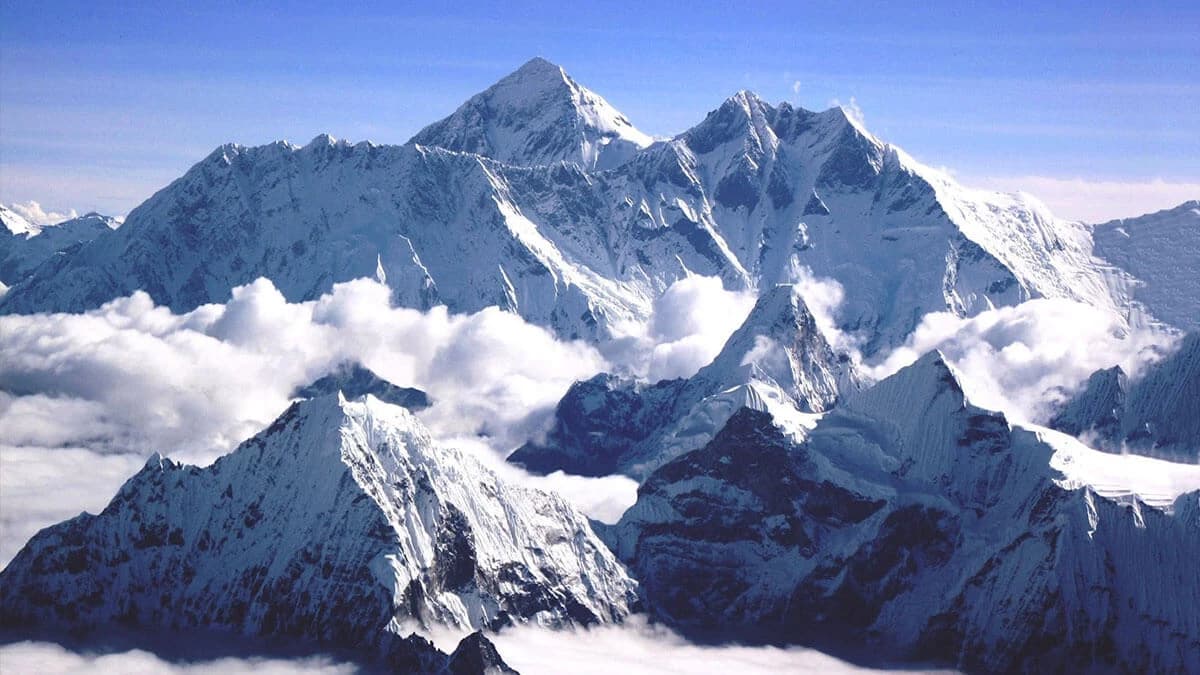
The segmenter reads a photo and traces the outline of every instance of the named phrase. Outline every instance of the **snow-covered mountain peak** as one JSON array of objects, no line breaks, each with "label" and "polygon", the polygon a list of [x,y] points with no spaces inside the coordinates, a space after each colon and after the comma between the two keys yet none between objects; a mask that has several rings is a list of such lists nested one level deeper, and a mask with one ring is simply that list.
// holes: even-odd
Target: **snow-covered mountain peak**
[{"label": "snow-covered mountain peak", "polygon": [[757,381],[779,386],[804,411],[821,411],[833,404],[841,387],[856,380],[850,363],[839,360],[816,324],[815,319],[793,284],[781,284],[763,290],[746,320],[731,336],[713,362],[701,369],[696,378],[732,386]]},{"label": "snow-covered mountain peak", "polygon": [[38,232],[39,228],[14,211],[0,204],[0,224],[10,235],[26,235]]},{"label": "snow-covered mountain peak", "polygon": [[592,530],[586,517],[559,496],[512,485],[463,452],[438,445],[410,411],[367,396],[349,400],[339,392],[293,403],[272,425],[208,467],[184,466],[156,453],[123,487],[100,515],[85,514],[38,533],[0,575],[0,624],[84,628],[105,626],[119,619],[145,628],[225,630],[251,637],[282,637],[388,657],[392,643],[414,632],[441,627],[463,632],[528,622],[549,626],[585,625],[621,621],[636,604],[636,585]]},{"label": "snow-covered mountain peak", "polygon": [[607,169],[626,162],[639,150],[651,144],[652,139],[635,128],[626,117],[598,95],[575,82],[561,67],[539,57],[531,60],[483,92],[472,97],[450,116],[425,128],[411,139],[411,143],[482,155],[507,164],[522,166],[544,165],[562,161],[577,163],[586,169]]},{"label": "snow-covered mountain peak", "polygon": [[305,399],[338,393],[347,398],[355,399],[369,394],[386,403],[403,407],[415,412],[430,406],[429,395],[418,389],[398,386],[378,376],[369,369],[357,362],[341,363],[331,371],[311,383],[296,390],[291,397]]}]

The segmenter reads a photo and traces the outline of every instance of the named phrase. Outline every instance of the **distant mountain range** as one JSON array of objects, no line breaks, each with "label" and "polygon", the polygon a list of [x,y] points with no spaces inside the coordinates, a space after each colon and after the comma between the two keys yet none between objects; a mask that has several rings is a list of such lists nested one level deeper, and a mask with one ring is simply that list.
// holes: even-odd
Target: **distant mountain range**
[{"label": "distant mountain range", "polygon": [[[1187,206],[1147,224],[1089,226],[1061,221],[1030,197],[969,190],[873,136],[838,108],[816,113],[739,91],[694,127],[669,140],[653,142],[607,102],[543,59],[534,59],[402,146],[352,145],[322,135],[301,148],[285,142],[254,148],[225,145],[129,214],[126,225],[19,275],[0,304],[0,312],[79,311],[140,289],[177,311],[227,299],[231,289],[265,275],[291,300],[314,299],[337,282],[370,275],[389,283],[398,304],[422,308],[441,303],[461,313],[499,305],[568,337],[607,339],[618,321],[647,316],[652,301],[666,286],[688,274],[717,275],[731,288],[765,288],[795,280],[800,267],[842,283],[846,296],[839,327],[861,335],[867,355],[900,343],[926,312],[948,310],[964,315],[1037,297],[1066,297],[1104,308],[1128,323],[1162,320],[1184,329],[1200,327],[1200,313],[1170,309],[1193,278],[1179,271],[1200,238]],[[1114,231],[1138,233],[1124,243]]]}]

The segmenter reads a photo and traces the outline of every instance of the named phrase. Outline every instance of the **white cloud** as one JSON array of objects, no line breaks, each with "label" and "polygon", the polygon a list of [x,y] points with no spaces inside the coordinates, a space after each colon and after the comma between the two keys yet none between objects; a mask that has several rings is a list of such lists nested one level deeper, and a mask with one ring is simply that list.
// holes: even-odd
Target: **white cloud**
[{"label": "white cloud", "polygon": [[64,212],[46,211],[38,202],[30,200],[24,203],[13,202],[8,207],[33,225],[41,226],[57,224],[63,221],[77,217],[78,213],[74,209]]},{"label": "white cloud", "polygon": [[490,309],[460,317],[440,308],[427,312],[389,307],[387,288],[368,279],[341,284],[317,301],[290,304],[266,279],[235,289],[228,304],[204,306],[187,314],[175,315],[140,292],[86,313],[0,317],[0,388],[16,395],[0,399],[0,434],[11,443],[52,446],[88,444],[96,449],[141,453],[157,450],[203,463],[224,452],[275,417],[286,406],[290,392],[344,360],[358,360],[395,383],[425,389],[436,404],[422,415],[435,432],[446,435],[489,434],[497,444],[517,443],[527,417],[552,406],[572,382],[600,371],[607,365],[595,349],[578,342],[563,342],[512,314]]},{"label": "white cloud", "polygon": [[791,281],[813,316],[818,328],[835,351],[850,354],[854,359],[858,359],[861,340],[856,336],[843,332],[838,328],[837,313],[845,298],[844,287],[835,279],[815,276],[808,266],[794,266],[790,272]]},{"label": "white cloud", "polygon": [[79,674],[86,673],[153,673],[197,675],[220,675],[306,673],[335,674],[360,672],[356,666],[338,662],[326,657],[314,657],[299,659],[252,658],[235,658],[229,657],[198,661],[169,661],[144,650],[133,650],[103,654],[75,652],[53,643],[26,641],[0,646],[0,660],[6,672]]},{"label": "white cloud", "polygon": [[418,414],[438,438],[470,451],[508,479],[561,493],[593,517],[613,522],[635,499],[636,483],[623,477],[593,479],[556,475],[535,478],[503,462],[503,455],[544,427],[554,406],[572,383],[609,367],[603,356],[585,343],[560,341],[545,330],[495,308],[468,315],[453,315],[440,307],[427,312],[390,307],[388,288],[368,279],[337,285],[330,294],[311,302],[289,303],[268,280],[233,289],[231,301],[176,315],[139,292],[83,314],[17,315],[0,317],[0,460],[0,560],[7,561],[37,529],[85,511],[98,512],[151,451],[159,451],[182,461],[206,464],[263,428],[287,406],[291,392],[345,360],[356,360],[397,384],[428,391],[435,405]]},{"label": "white cloud", "polygon": [[729,337],[744,321],[755,302],[754,293],[726,290],[718,277],[690,276],[674,283],[654,303],[650,319],[647,323],[617,328],[625,336],[600,347],[618,370],[653,381],[691,376],[715,357]]},{"label": "white cloud", "polygon": [[1096,180],[1042,176],[981,176],[968,178],[964,182],[1006,192],[1024,191],[1034,195],[1046,204],[1058,217],[1092,223],[1100,223],[1119,218],[1133,217],[1176,206],[1188,200],[1200,199],[1200,182],[1172,181],[1157,179],[1140,181]]},{"label": "white cloud", "polygon": [[927,314],[905,343],[868,369],[875,379],[887,376],[935,348],[940,350],[960,375],[965,392],[977,406],[1005,412],[1015,422],[1045,423],[1062,400],[1079,389],[1093,371],[1117,365],[1136,376],[1147,363],[1159,357],[1172,341],[1171,335],[1149,329],[1126,331],[1112,315],[1093,307],[1061,299],[1037,299],[1014,306],[987,311],[968,319],[945,312]]},{"label": "white cloud", "polygon": [[509,665],[526,675],[564,672],[564,664],[570,664],[570,672],[580,675],[618,672],[629,675],[661,673],[765,674],[808,672],[817,673],[876,672],[858,667],[817,651],[798,647],[784,648],[765,646],[704,646],[691,643],[662,626],[648,624],[640,617],[634,617],[624,625],[596,627],[587,630],[555,631],[526,626],[506,630],[492,638],[501,654]]}]

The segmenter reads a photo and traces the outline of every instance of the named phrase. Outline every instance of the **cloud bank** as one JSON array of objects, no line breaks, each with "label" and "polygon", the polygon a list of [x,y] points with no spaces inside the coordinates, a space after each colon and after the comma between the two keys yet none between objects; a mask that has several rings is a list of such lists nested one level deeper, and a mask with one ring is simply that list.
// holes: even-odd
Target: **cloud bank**
[{"label": "cloud bank", "polygon": [[964,389],[975,405],[1006,413],[1012,421],[1044,424],[1054,413],[1057,405],[1081,388],[1091,372],[1118,364],[1135,378],[1149,362],[1159,359],[1174,340],[1172,334],[1150,329],[1126,329],[1115,317],[1093,307],[1061,299],[1035,299],[1013,307],[997,308],[966,319],[947,312],[926,314],[906,343],[867,368],[869,375],[878,380],[915,361],[919,356],[938,348],[960,375]]},{"label": "cloud bank", "polygon": [[675,282],[653,303],[651,315],[647,322],[616,327],[620,337],[600,347],[617,372],[647,379],[652,382],[668,379],[689,377],[713,360],[730,336],[745,320],[757,299],[753,291],[727,291],[717,277],[691,276]]},{"label": "cloud bank", "polygon": [[174,314],[140,292],[85,313],[0,317],[0,565],[7,562],[36,530],[86,510],[97,513],[151,452],[158,451],[182,461],[206,465],[267,425],[288,406],[290,393],[345,361],[355,359],[396,384],[422,388],[435,403],[419,415],[438,439],[469,451],[510,480],[561,493],[593,517],[613,522],[635,500],[636,483],[624,477],[589,479],[558,474],[534,478],[503,462],[503,455],[540,430],[570,384],[609,367],[597,350],[581,342],[565,342],[512,314],[492,308],[468,315],[453,315],[440,307],[427,312],[390,307],[388,288],[369,279],[344,283],[316,301],[290,304],[268,280],[260,280],[234,290],[228,304],[203,306],[187,314]]}]

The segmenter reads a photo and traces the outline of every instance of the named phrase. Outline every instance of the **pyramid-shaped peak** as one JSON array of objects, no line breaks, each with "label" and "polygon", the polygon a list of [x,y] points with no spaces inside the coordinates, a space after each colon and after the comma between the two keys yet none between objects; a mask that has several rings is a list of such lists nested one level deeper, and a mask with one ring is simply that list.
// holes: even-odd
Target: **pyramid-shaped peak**
[{"label": "pyramid-shaped peak", "polygon": [[918,411],[926,410],[938,400],[942,409],[948,412],[964,409],[968,404],[959,376],[938,349],[926,353],[912,363],[880,381],[873,386],[850,397],[848,406],[879,418],[895,417],[909,419]]},{"label": "pyramid-shaped peak", "polygon": [[536,76],[541,75],[553,77],[567,77],[562,67],[540,56],[535,56],[526,62],[510,75]]},{"label": "pyramid-shaped peak", "polygon": [[560,162],[576,163],[587,170],[611,168],[623,163],[652,142],[651,138],[634,127],[627,118],[601,97],[572,80],[561,67],[537,56],[484,91],[472,97],[448,117],[425,128],[411,139],[411,143],[477,154],[505,163],[521,166],[545,165]]},{"label": "pyramid-shaped peak", "polygon": [[778,386],[791,397],[801,409],[812,411],[825,410],[835,402],[844,383],[848,384],[853,378],[850,373],[851,365],[840,361],[818,327],[815,319],[793,284],[782,284],[764,290],[744,322],[731,336],[713,362],[699,371],[696,377],[730,386],[751,381],[767,382]]}]

